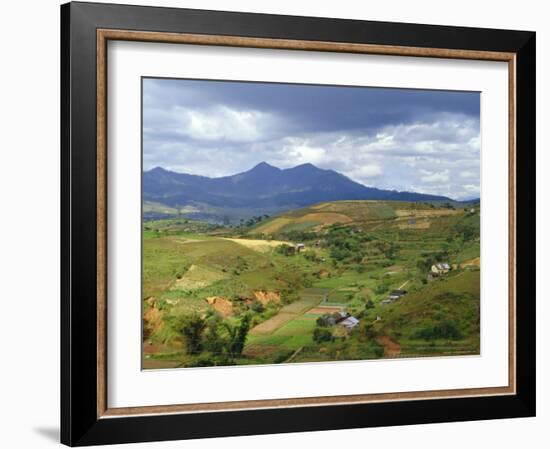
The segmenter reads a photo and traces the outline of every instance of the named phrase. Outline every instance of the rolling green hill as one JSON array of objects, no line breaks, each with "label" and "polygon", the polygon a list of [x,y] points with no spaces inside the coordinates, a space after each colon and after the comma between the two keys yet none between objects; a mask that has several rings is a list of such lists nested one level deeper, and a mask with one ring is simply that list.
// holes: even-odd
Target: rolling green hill
[{"label": "rolling green hill", "polygon": [[432,222],[442,217],[450,217],[464,214],[464,210],[451,207],[445,207],[437,206],[431,203],[388,201],[338,201],[334,202],[321,203],[309,207],[291,211],[271,218],[250,229],[248,233],[255,234],[277,235],[296,230],[310,230],[317,231],[334,224],[357,225],[367,226],[367,229],[380,224],[401,229],[424,229],[429,228]]},{"label": "rolling green hill", "polygon": [[[321,203],[265,219],[256,224],[226,227],[180,218],[145,222],[143,235],[144,367],[191,366],[343,360],[393,357],[479,354],[479,250],[480,246],[479,206],[381,201],[337,201]],[[320,330],[317,321],[324,314],[339,310],[348,312],[359,320],[359,325],[348,332],[340,326]],[[191,318],[202,324],[196,328],[202,343],[199,350],[189,351],[182,332]],[[249,332],[238,355],[228,353],[227,341],[244,322]],[[453,270],[438,277],[429,276],[431,266],[439,262],[449,263]],[[388,294],[397,288],[408,292],[399,300],[387,303]],[[299,250],[294,249],[298,243],[304,246]]]}]

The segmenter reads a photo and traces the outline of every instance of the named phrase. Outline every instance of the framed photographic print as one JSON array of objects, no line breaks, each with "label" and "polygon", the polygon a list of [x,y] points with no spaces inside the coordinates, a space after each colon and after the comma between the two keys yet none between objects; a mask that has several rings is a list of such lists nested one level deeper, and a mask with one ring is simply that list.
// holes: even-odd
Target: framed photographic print
[{"label": "framed photographic print", "polygon": [[62,443],[84,445],[533,416],[535,412],[535,32],[514,31],[71,2],[62,6],[62,249]]}]

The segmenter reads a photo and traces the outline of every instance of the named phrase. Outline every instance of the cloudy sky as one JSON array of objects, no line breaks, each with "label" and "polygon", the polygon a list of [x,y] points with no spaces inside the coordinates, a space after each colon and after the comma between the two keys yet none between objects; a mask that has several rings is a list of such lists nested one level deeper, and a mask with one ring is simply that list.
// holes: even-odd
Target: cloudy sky
[{"label": "cloudy sky", "polygon": [[467,199],[479,196],[480,130],[480,93],[397,89],[188,80],[151,79],[146,77],[143,81],[143,165],[146,170],[159,166],[176,171],[212,177],[224,176],[246,171],[262,161],[281,168],[287,168],[306,163],[337,171],[367,186],[445,195],[457,199]]}]

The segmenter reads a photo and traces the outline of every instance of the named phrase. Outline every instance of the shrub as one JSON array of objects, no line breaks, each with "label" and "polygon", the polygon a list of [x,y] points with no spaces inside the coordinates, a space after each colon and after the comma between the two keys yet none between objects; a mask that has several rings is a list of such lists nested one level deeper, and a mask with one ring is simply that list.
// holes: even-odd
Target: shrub
[{"label": "shrub", "polygon": [[178,318],[175,326],[181,334],[185,345],[187,354],[192,355],[200,353],[202,349],[202,338],[206,325],[206,321],[197,314],[193,314],[189,315],[185,315]]},{"label": "shrub", "polygon": [[322,327],[317,327],[314,329],[313,336],[313,340],[318,343],[326,342],[328,341],[332,341],[333,339],[332,333],[328,328]]},{"label": "shrub", "polygon": [[195,360],[193,360],[185,364],[186,367],[208,367],[215,366],[215,364],[210,358],[202,357]]},{"label": "shrub", "polygon": [[295,254],[295,251],[293,247],[289,245],[285,244],[281,244],[276,247],[275,250],[276,253],[279,254],[286,256],[290,256]]},{"label": "shrub", "polygon": [[420,329],[413,333],[412,337],[416,339],[423,339],[428,341],[430,340],[441,339],[458,340],[463,338],[464,336],[460,330],[455,322],[450,320],[445,320],[445,321],[432,325],[426,326]]},{"label": "shrub", "polygon": [[280,353],[274,358],[273,363],[277,364],[282,363],[288,359],[293,353],[295,352],[291,350],[289,351],[285,351]]},{"label": "shrub", "polygon": [[256,300],[250,304],[250,309],[255,312],[258,313],[262,313],[264,312],[265,308],[262,303]]}]

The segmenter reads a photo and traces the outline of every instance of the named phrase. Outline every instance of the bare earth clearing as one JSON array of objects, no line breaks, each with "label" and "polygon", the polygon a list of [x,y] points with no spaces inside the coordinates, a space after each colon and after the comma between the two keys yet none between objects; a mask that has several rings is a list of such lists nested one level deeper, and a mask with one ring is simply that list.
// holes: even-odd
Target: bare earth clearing
[{"label": "bare earth clearing", "polygon": [[292,245],[292,243],[286,241],[270,240],[255,240],[249,239],[227,238],[223,238],[223,240],[228,240],[242,245],[250,249],[260,252],[268,252],[272,249],[278,246],[283,244]]},{"label": "bare earth clearing", "polygon": [[398,357],[401,352],[401,348],[399,344],[387,336],[381,336],[376,338],[376,341],[384,346],[384,357]]}]

